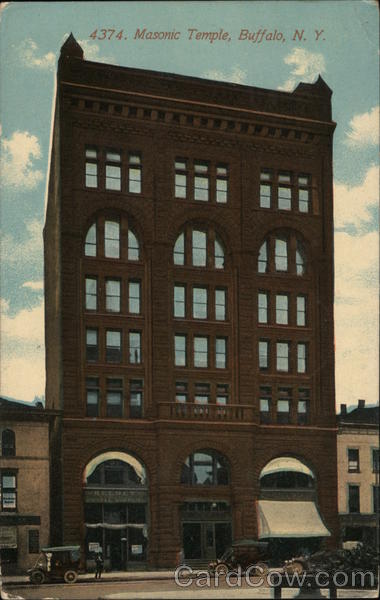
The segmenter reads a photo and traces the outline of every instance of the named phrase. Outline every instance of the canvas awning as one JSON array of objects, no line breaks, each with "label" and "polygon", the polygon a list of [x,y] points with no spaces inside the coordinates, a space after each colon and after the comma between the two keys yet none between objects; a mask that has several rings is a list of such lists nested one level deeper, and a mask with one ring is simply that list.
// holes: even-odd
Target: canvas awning
[{"label": "canvas awning", "polygon": [[312,471],[305,465],[300,461],[294,458],[290,457],[280,457],[272,460],[265,466],[261,472],[260,477],[261,478],[266,475],[282,472],[295,472],[302,473],[311,477],[314,479],[314,475]]},{"label": "canvas awning", "polygon": [[259,539],[272,538],[297,538],[320,537],[327,537],[331,535],[322,520],[315,503],[311,501],[284,501],[260,500],[258,503],[258,513],[259,535]]}]

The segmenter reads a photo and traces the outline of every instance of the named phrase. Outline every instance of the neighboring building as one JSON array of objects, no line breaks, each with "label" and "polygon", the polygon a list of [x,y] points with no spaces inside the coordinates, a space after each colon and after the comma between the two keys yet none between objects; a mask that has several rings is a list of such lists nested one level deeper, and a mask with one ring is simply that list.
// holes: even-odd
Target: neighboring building
[{"label": "neighboring building", "polygon": [[129,564],[172,566],[182,546],[186,560],[205,561],[219,555],[233,538],[256,536],[277,540],[277,550],[317,546],[323,539],[333,545],[338,533],[336,464],[336,426],[334,376],[332,148],[331,91],[320,77],[314,84],[300,84],[292,94],[158,72],[113,66],[84,60],[82,49],[71,35],[62,47],[59,65],[45,231],[45,255],[47,406],[62,409],[62,475],[57,461],[54,484],[55,540],[83,544],[90,562],[92,549],[102,547],[108,569],[127,568]]},{"label": "neighboring building", "polygon": [[49,485],[50,478],[49,439],[50,424],[56,412],[43,409],[43,405],[29,405],[0,397],[0,439],[1,443],[0,462],[0,551],[3,574],[15,572],[25,572],[36,560],[41,547],[49,544],[50,506],[49,498],[50,494]]},{"label": "neighboring building", "polygon": [[338,501],[341,529],[341,538],[343,542],[352,541],[359,541],[371,544],[376,544],[379,524],[379,406],[365,407],[365,400],[359,400],[357,408],[348,413],[345,404],[341,404],[341,410],[338,420]]}]

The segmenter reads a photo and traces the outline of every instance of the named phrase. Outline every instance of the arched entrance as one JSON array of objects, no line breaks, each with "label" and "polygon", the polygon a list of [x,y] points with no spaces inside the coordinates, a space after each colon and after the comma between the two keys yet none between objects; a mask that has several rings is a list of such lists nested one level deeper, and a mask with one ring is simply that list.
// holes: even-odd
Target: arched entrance
[{"label": "arched entrance", "polygon": [[97,552],[102,552],[106,570],[123,571],[145,563],[148,537],[148,488],[145,467],[133,456],[124,452],[107,452],[94,458],[86,467],[84,473],[84,507],[86,538],[86,560],[88,568],[92,566]]}]

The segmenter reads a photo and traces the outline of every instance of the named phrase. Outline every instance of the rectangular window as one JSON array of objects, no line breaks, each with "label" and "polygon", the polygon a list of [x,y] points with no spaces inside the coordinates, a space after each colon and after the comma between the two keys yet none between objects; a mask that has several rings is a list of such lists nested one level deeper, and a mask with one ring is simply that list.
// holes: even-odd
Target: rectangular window
[{"label": "rectangular window", "polygon": [[195,162],[194,165],[194,200],[207,201],[209,200],[209,186],[208,167],[207,163]]},{"label": "rectangular window", "polygon": [[271,208],[272,188],[272,184],[268,182],[270,182],[272,178],[272,173],[268,170],[262,170],[260,176],[260,208]]},{"label": "rectangular window", "polygon": [[377,514],[380,512],[379,495],[379,485],[373,485],[372,488],[372,499],[373,513]]},{"label": "rectangular window", "polygon": [[305,343],[298,343],[297,346],[297,372],[300,373],[306,373],[307,371],[307,344]]},{"label": "rectangular window", "polygon": [[85,173],[86,187],[91,188],[98,188],[98,151],[94,148],[86,148],[85,154],[86,156]]},{"label": "rectangular window", "polygon": [[276,294],[276,324],[283,324],[287,325],[289,321],[288,316],[288,306],[289,302],[288,295],[284,294]]},{"label": "rectangular window", "polygon": [[28,553],[31,554],[36,554],[40,552],[39,531],[38,529],[28,530]]},{"label": "rectangular window", "polygon": [[93,277],[86,277],[85,282],[85,306],[87,310],[97,310],[97,278]]},{"label": "rectangular window", "polygon": [[121,284],[120,280],[106,279],[106,310],[110,312],[120,312],[121,300]]},{"label": "rectangular window", "polygon": [[128,286],[128,307],[129,313],[140,314],[141,310],[141,283],[138,281],[129,281]]},{"label": "rectangular window", "polygon": [[90,362],[96,362],[99,358],[98,335],[98,330],[96,329],[86,328],[86,360]]},{"label": "rectangular window", "polygon": [[140,194],[142,187],[142,173],[141,156],[133,153],[129,154],[128,175],[128,191],[131,193],[135,193]]},{"label": "rectangular window", "polygon": [[297,326],[306,326],[306,296],[302,295],[298,295],[297,298]]},{"label": "rectangular window", "polygon": [[105,221],[104,239],[105,247],[105,257],[110,258],[120,258],[120,226],[119,222],[115,221]]},{"label": "rectangular window", "polygon": [[373,448],[372,451],[372,469],[374,473],[379,473],[379,449],[377,448]]},{"label": "rectangular window", "polygon": [[120,330],[106,330],[106,362],[113,363],[118,363],[122,362],[122,334]]},{"label": "rectangular window", "polygon": [[227,405],[229,401],[229,386],[226,384],[217,384],[217,388],[216,403],[219,405]]},{"label": "rectangular window", "polygon": [[260,370],[265,370],[269,368],[269,341],[267,340],[260,340],[259,343],[259,366]]},{"label": "rectangular window", "polygon": [[206,266],[207,262],[207,239],[206,232],[197,230],[192,230],[192,262],[193,266]]},{"label": "rectangular window", "polygon": [[348,451],[348,472],[359,472],[359,449],[355,448],[349,448]]},{"label": "rectangular window", "polygon": [[179,318],[184,318],[186,314],[186,285],[175,284],[174,289],[174,317]]},{"label": "rectangular window", "polygon": [[205,383],[196,383],[195,386],[195,403],[200,404],[207,404],[209,403],[210,391],[210,385]]},{"label": "rectangular window", "polygon": [[142,418],[143,414],[143,380],[130,380],[130,416],[132,418]]},{"label": "rectangular window", "polygon": [[208,313],[208,293],[206,288],[193,287],[193,318],[200,319],[207,319]]},{"label": "rectangular window", "polygon": [[300,425],[307,425],[309,418],[310,394],[310,390],[307,388],[300,388],[298,391],[298,396],[297,419],[297,423]]},{"label": "rectangular window", "polygon": [[227,203],[228,197],[228,171],[227,166],[217,165],[216,170],[216,203]]},{"label": "rectangular window", "polygon": [[276,238],[275,243],[275,267],[276,271],[280,272],[284,272],[288,270],[288,247],[287,240],[279,238]]},{"label": "rectangular window", "polygon": [[95,377],[86,378],[86,404],[87,408],[86,412],[87,416],[91,417],[95,417],[99,416],[99,379]]},{"label": "rectangular window", "polygon": [[360,489],[358,485],[349,485],[348,488],[348,512],[351,513],[360,513]]},{"label": "rectangular window", "polygon": [[278,390],[277,411],[277,423],[284,424],[288,424],[290,421],[291,392],[291,388],[284,388],[280,387]]},{"label": "rectangular window", "polygon": [[175,335],[175,366],[186,366],[187,362],[186,347],[186,343],[187,339],[186,335]]},{"label": "rectangular window", "polygon": [[290,346],[290,342],[276,342],[276,365],[277,371],[288,372],[289,370]]},{"label": "rectangular window", "polygon": [[226,321],[226,297],[227,293],[225,289],[215,289],[215,319],[221,321]]},{"label": "rectangular window", "polygon": [[270,386],[260,386],[260,422],[265,424],[271,422],[271,394],[272,394]]},{"label": "rectangular window", "polygon": [[307,175],[300,175],[298,178],[298,184],[299,188],[298,193],[298,197],[299,201],[298,206],[299,212],[308,213],[310,209],[310,194],[311,190],[309,189],[310,183],[310,177]]},{"label": "rectangular window", "polygon": [[187,165],[186,160],[182,159],[176,159],[175,164],[175,198],[187,198]]},{"label": "rectangular window", "polygon": [[194,367],[208,367],[208,338],[206,337],[194,336]]},{"label": "rectangular window", "polygon": [[16,474],[12,472],[6,472],[2,471],[0,479],[0,511],[16,511],[17,507],[17,495]]},{"label": "rectangular window", "polygon": [[264,324],[268,323],[268,293],[266,292],[259,292],[258,295],[258,322]]},{"label": "rectangular window", "polygon": [[280,186],[279,184],[278,191],[278,208],[282,210],[291,210],[292,206],[291,207],[292,199],[292,190],[290,187]]},{"label": "rectangular window", "polygon": [[106,183],[106,189],[120,191],[121,189],[121,157],[120,153],[111,151],[106,151],[106,163],[105,167]]},{"label": "rectangular window", "polygon": [[123,416],[123,383],[122,379],[109,378],[106,382],[107,388],[106,394],[107,402],[107,407],[106,411],[107,417],[112,417],[117,418]]},{"label": "rectangular window", "polygon": [[142,352],[141,343],[141,332],[133,331],[129,331],[129,360],[130,364],[137,364],[141,363]]},{"label": "rectangular window", "polygon": [[221,338],[217,337],[215,343],[215,364],[216,368],[220,368],[225,369],[227,365],[227,342],[226,338]]},{"label": "rectangular window", "polygon": [[177,380],[176,385],[176,389],[175,398],[176,402],[181,403],[186,403],[188,400],[188,386],[186,382],[178,382]]}]

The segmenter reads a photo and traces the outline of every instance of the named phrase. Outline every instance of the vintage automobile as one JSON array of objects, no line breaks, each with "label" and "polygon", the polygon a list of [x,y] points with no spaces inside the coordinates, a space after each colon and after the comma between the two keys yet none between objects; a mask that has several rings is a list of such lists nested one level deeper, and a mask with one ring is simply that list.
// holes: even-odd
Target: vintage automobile
[{"label": "vintage automobile", "polygon": [[210,563],[209,568],[210,573],[220,575],[225,575],[230,571],[234,571],[239,567],[244,571],[249,567],[253,565],[257,568],[257,573],[261,575],[268,571],[268,566],[267,562],[270,558],[268,547],[268,542],[259,541],[255,539],[241,539],[233,542],[231,546],[227,549],[219,559]]},{"label": "vintage automobile", "polygon": [[80,546],[63,546],[61,547],[49,547],[43,548],[33,568],[28,570],[29,580],[34,584],[41,584],[45,582],[58,581],[63,581],[66,583],[75,583],[78,577],[78,573],[80,560]]}]

